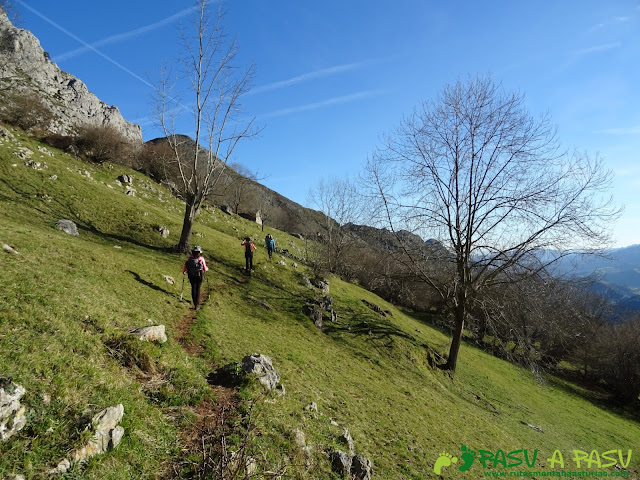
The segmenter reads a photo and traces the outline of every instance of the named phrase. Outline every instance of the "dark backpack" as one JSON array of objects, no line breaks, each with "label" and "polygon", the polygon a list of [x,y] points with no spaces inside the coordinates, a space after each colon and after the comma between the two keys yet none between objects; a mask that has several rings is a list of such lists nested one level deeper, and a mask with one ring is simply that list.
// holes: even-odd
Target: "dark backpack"
[{"label": "dark backpack", "polygon": [[189,257],[186,263],[186,268],[189,278],[201,278],[203,269],[202,264],[198,258],[194,257]]},{"label": "dark backpack", "polygon": [[251,247],[252,243],[250,242],[246,242],[245,245],[245,255],[248,255],[252,254],[252,249]]}]

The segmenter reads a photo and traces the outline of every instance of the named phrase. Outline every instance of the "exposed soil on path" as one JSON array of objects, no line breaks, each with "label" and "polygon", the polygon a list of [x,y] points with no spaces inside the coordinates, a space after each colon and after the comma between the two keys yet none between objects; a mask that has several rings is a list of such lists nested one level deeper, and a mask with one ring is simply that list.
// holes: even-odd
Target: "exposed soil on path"
[{"label": "exposed soil on path", "polygon": [[[183,452],[191,454],[197,451],[201,459],[220,454],[220,436],[223,425],[228,425],[231,419],[237,414],[237,410],[240,403],[236,389],[218,385],[210,384],[214,399],[203,400],[191,409],[195,415],[195,420],[190,428],[180,433]],[[204,347],[195,341],[191,334],[191,328],[201,310],[196,311],[191,306],[179,321],[174,332],[174,337],[188,354],[192,356],[198,356],[204,351]],[[206,308],[211,295],[208,288],[201,291],[200,305]],[[213,291],[223,291],[229,289],[228,285],[212,286]],[[216,369],[216,365],[211,365],[211,371]]]},{"label": "exposed soil on path", "polygon": [[[181,345],[186,352],[190,355],[199,355],[203,350],[202,346],[194,342],[190,335],[191,326],[195,321],[197,317],[198,311],[194,310],[191,306],[187,313],[181,318],[176,327],[174,337]],[[209,291],[202,289],[200,301],[203,306],[209,298]]]}]

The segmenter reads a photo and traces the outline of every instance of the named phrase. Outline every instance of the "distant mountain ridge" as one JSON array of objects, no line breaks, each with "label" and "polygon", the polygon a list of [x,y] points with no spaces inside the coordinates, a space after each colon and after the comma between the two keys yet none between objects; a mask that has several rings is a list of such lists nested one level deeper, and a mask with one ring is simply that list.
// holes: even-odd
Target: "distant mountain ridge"
[{"label": "distant mountain ridge", "polygon": [[577,278],[592,278],[591,290],[604,296],[613,302],[619,311],[640,310],[640,245],[632,245],[627,247],[606,250],[603,257],[586,255],[571,255],[560,260],[555,267],[558,274],[567,275]]}]

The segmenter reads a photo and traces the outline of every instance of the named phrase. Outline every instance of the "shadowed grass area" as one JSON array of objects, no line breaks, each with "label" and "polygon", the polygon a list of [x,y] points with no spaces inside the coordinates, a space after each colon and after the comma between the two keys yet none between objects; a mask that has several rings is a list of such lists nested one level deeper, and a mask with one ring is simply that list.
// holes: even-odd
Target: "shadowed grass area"
[{"label": "shadowed grass area", "polygon": [[[271,232],[280,248],[301,252],[303,244],[287,234],[226,215],[214,209],[204,209],[197,218],[192,242],[202,246],[210,268],[210,297],[186,332],[197,353],[189,355],[175,338],[189,304],[180,301],[182,256],[164,251],[178,241],[183,207],[168,192],[142,175],[118,166],[94,166],[55,151],[53,158],[39,153],[35,141],[22,136],[19,141],[33,151],[35,160],[47,163],[47,169],[35,170],[13,155],[16,144],[0,144],[0,241],[14,247],[21,255],[0,252],[0,375],[9,376],[26,388],[27,427],[0,446],[0,479],[15,473],[38,479],[85,439],[84,427],[97,411],[120,402],[125,406],[125,437],[115,450],[76,467],[62,478],[111,479],[172,478],[171,466],[186,455],[182,438],[193,425],[194,406],[214,402],[216,395],[206,381],[213,370],[255,352],[271,356],[287,393],[262,395],[257,387],[241,390],[244,411],[254,398],[256,430],[250,447],[262,471],[285,468],[290,478],[337,479],[330,471],[328,454],[332,448],[347,449],[338,439],[346,426],[354,438],[356,452],[373,460],[376,479],[434,479],[433,465],[443,451],[460,457],[462,444],[473,450],[538,450],[536,470],[549,471],[549,459],[555,450],[561,450],[569,467],[574,450],[639,449],[640,427],[634,414],[607,408],[588,392],[555,377],[539,383],[531,373],[464,344],[455,378],[429,367],[429,354],[448,349],[448,336],[353,284],[330,277],[330,294],[338,316],[336,324],[326,320],[321,332],[302,311],[306,302],[322,297],[321,291],[305,287],[305,268],[278,254],[269,262],[261,238]],[[128,335],[134,327],[164,323],[169,339],[164,345],[142,343]],[[241,239],[248,234],[256,241],[255,271],[250,277],[243,275],[244,257]],[[466,472],[458,471],[459,463],[443,469],[442,478],[481,478],[483,469],[478,461]],[[54,223],[63,217],[77,222],[81,234],[75,238],[57,230]],[[119,174],[132,174],[137,196],[130,196],[114,181]],[[311,449],[309,458],[294,442],[294,428],[302,430]],[[392,313],[383,317],[361,301],[371,302]],[[635,456],[629,468],[632,478],[640,469]],[[172,232],[163,239],[156,229],[161,224]],[[318,405],[318,412],[304,408],[313,401]]]}]

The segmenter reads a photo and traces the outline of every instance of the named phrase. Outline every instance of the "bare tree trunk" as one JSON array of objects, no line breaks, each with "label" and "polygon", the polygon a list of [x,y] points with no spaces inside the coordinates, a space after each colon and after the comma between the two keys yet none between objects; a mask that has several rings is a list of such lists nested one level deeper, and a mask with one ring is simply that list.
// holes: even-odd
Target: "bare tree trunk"
[{"label": "bare tree trunk", "polygon": [[185,211],[182,230],[179,242],[176,246],[176,251],[183,253],[189,253],[190,249],[190,240],[194,221],[197,210],[195,203],[195,197],[190,196],[186,199],[185,206]]},{"label": "bare tree trunk", "polygon": [[464,304],[460,304],[455,307],[454,315],[455,323],[448,358],[446,363],[440,368],[443,370],[447,370],[454,373],[456,369],[458,356],[461,343],[465,320],[466,312]]}]

